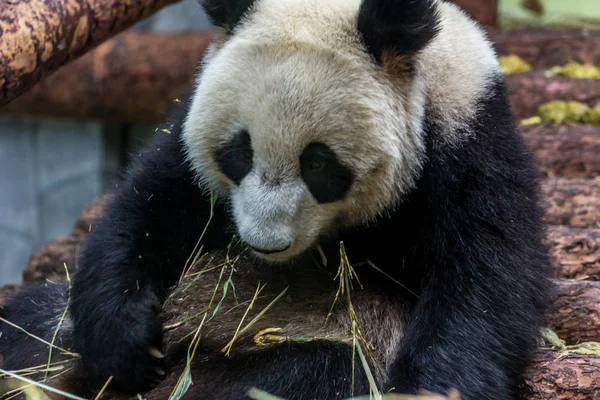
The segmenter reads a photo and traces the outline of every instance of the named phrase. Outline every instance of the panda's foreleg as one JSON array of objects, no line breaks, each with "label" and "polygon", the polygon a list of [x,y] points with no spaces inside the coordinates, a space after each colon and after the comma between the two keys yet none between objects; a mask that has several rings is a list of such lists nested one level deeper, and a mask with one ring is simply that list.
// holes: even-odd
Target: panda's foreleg
[{"label": "panda's foreleg", "polygon": [[[536,339],[550,287],[547,272],[548,259],[544,248],[537,174],[520,138],[508,119],[489,121],[487,130],[475,134],[475,138],[465,145],[434,155],[420,182],[414,198],[394,231],[399,232],[412,221],[421,234],[408,237],[411,251],[402,254],[422,283],[419,299],[412,311],[403,344],[392,369],[390,385],[399,391],[412,392],[423,389],[441,393],[453,387],[460,391],[462,400],[505,400],[517,398],[515,392],[536,347]],[[509,109],[504,97],[497,96],[494,106],[503,110]],[[491,106],[486,115],[494,115]]]},{"label": "panda's foreleg", "polygon": [[[133,393],[145,390],[158,383],[165,375],[162,357],[162,335],[159,313],[170,288],[177,282],[188,259],[208,222],[211,211],[210,196],[199,189],[184,156],[178,123],[169,130],[159,130],[157,139],[142,153],[136,156],[126,178],[119,184],[105,213],[87,239],[73,283],[71,312],[74,324],[74,342],[88,372],[97,385],[101,385],[112,375],[115,388]],[[216,204],[213,218],[201,243],[205,250],[227,244],[230,239],[222,231],[228,224],[223,205]]]},{"label": "panda's foreleg", "polygon": [[[493,282],[499,287],[490,290],[484,286],[474,287],[466,280],[453,288],[449,285],[432,284],[423,293],[420,301],[413,311],[402,349],[392,369],[388,386],[400,393],[415,393],[422,389],[444,394],[450,389],[458,389],[462,400],[503,400],[514,399],[513,392],[523,370],[529,360],[529,353],[535,345],[535,330],[538,323],[536,310],[529,304],[513,304],[518,309],[499,309],[498,305],[506,300],[496,296],[492,293],[507,284],[500,281]],[[515,295],[506,291],[505,296]]]},{"label": "panda's foreleg", "polygon": [[[505,240],[478,229],[476,225],[459,227],[459,223],[454,220],[452,236],[446,235],[447,244],[438,246],[441,252],[433,254],[419,299],[411,314],[402,348],[391,370],[389,386],[400,392],[413,393],[423,389],[443,393],[452,388],[460,392],[462,400],[506,400],[516,398],[515,390],[536,346],[536,337],[541,321],[541,302],[545,277],[540,272],[545,258],[534,248],[530,251],[515,241]],[[518,240],[528,243],[527,232],[523,231]]]},{"label": "panda's foreleg", "polygon": [[[412,313],[401,351],[392,368],[389,386],[402,393],[414,393],[423,389],[444,394],[452,387],[460,392],[462,400],[506,400],[515,398],[514,391],[535,347],[535,340],[540,321],[540,314],[532,300],[537,295],[536,288],[528,283],[526,273],[516,272],[521,267],[501,257],[508,257],[508,249],[504,249],[496,258],[489,254],[489,258],[455,254],[440,262],[436,268],[435,279],[430,279]],[[482,243],[473,242],[475,249],[485,249]]]}]

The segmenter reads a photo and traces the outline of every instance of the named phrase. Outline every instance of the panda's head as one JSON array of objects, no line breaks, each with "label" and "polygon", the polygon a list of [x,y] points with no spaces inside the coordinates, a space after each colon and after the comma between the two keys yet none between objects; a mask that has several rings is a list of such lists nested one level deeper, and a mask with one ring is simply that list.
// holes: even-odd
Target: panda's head
[{"label": "panda's head", "polygon": [[440,32],[440,14],[438,0],[305,0],[209,0],[203,5],[219,29],[203,64],[183,132],[188,156],[204,188],[214,190],[229,198],[239,237],[266,260],[282,261],[299,254],[315,243],[318,238],[336,229],[366,223],[389,211],[415,182],[424,160],[423,118],[426,100],[425,77],[419,71],[419,54]]}]

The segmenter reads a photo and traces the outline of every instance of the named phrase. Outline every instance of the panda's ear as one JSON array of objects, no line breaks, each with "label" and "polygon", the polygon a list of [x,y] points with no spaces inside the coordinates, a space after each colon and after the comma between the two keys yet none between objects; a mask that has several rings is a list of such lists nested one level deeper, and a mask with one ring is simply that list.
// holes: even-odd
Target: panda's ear
[{"label": "panda's ear", "polygon": [[439,21],[438,0],[363,0],[360,9],[357,24],[358,30],[367,49],[379,63],[388,55],[405,58],[423,49],[435,36],[439,30]]},{"label": "panda's ear", "polygon": [[233,29],[251,7],[255,0],[201,0],[201,3],[214,25],[222,27],[229,31]]}]

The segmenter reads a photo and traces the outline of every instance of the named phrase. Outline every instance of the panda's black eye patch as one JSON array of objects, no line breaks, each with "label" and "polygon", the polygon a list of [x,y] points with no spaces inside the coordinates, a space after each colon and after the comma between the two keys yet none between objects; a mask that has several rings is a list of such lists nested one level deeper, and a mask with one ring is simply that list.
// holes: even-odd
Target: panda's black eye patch
[{"label": "panda's black eye patch", "polygon": [[252,169],[252,165],[253,151],[251,145],[251,139],[248,131],[244,130],[236,134],[227,145],[217,151],[216,156],[217,162],[223,173],[237,185],[239,185],[241,181]]},{"label": "panda's black eye patch", "polygon": [[320,203],[327,203],[342,200],[350,188],[353,180],[353,176],[351,170],[339,162],[334,152],[327,145],[320,143],[313,143],[306,147],[300,157],[301,175],[314,198]]}]

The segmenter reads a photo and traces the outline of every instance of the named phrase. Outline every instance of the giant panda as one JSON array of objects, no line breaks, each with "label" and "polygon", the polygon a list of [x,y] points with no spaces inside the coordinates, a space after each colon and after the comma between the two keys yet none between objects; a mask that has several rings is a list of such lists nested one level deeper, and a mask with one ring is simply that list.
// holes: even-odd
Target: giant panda
[{"label": "giant panda", "polygon": [[[231,292],[223,310],[209,317],[192,366],[193,383],[188,398],[243,399],[251,386],[288,399],[341,399],[375,390],[403,393],[459,391],[462,399],[514,399],[533,350],[549,288],[537,176],[532,160],[514,123],[494,51],[480,28],[454,4],[431,0],[210,0],[203,5],[218,29],[202,64],[189,98],[148,148],[136,157],[103,216],[87,240],[68,294],[70,311],[60,337],[82,356],[76,376],[63,380],[63,387],[98,390],[111,376],[110,389],[128,395],[146,391],[166,399],[173,368],[180,373],[193,329],[175,340],[166,328],[169,311],[193,316],[206,307],[223,272],[194,275],[185,295],[179,292],[193,254],[199,251],[224,259],[235,235],[242,248],[242,262],[233,268]],[[66,299],[66,287],[53,285],[26,290],[5,308],[5,318],[19,320],[41,336],[50,338]],[[267,285],[246,322],[289,285],[292,295],[279,300],[226,355],[222,349],[237,329],[259,281]],[[373,378],[357,359],[355,322],[346,317],[350,302],[371,356],[365,364],[380,372]],[[337,295],[336,273],[340,264],[353,266],[357,282],[350,298]],[[282,340],[253,345],[252,335],[273,331]],[[7,328],[4,350],[17,347],[18,333]],[[23,311],[26,302],[47,305],[27,313]]]}]

